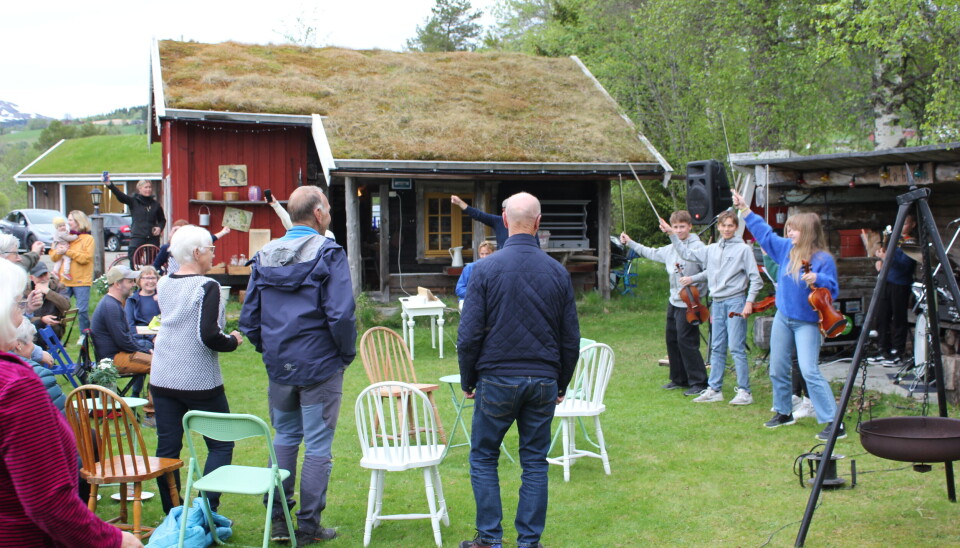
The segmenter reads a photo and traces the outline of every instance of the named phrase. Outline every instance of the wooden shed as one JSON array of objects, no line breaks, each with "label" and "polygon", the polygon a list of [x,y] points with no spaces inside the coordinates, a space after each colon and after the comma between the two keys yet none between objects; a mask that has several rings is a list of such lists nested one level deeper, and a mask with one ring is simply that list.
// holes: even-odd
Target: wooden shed
[{"label": "wooden shed", "polygon": [[[252,212],[253,228],[269,229],[272,238],[284,234],[279,220],[264,203],[245,199],[251,186],[269,189],[283,201],[299,185],[317,185],[326,191],[333,208],[332,232],[347,251],[356,293],[363,289],[384,300],[399,290],[412,291],[419,285],[450,293],[457,279],[447,250],[461,245],[467,262],[478,244],[494,234],[450,205],[452,193],[484,211],[499,213],[501,200],[519,191],[531,192],[543,201],[543,228],[554,230],[548,251],[566,262],[580,288],[595,287],[609,295],[610,180],[632,176],[630,167],[643,178],[666,179],[673,170],[627,118],[577,58],[542,58],[513,53],[410,53],[229,43],[213,44],[159,41],[152,57],[151,106],[153,138],[163,144],[163,178],[169,189],[171,217],[196,222],[201,211],[210,210],[214,228],[228,206]],[[245,235],[234,232],[218,243],[220,259],[248,251]],[[220,186],[222,166],[242,168],[245,187]],[[226,192],[240,190],[241,200],[228,202]]]},{"label": "wooden shed", "polygon": [[[840,276],[840,293],[837,305],[857,326],[852,332],[833,341],[841,345],[857,339],[876,280],[875,258],[869,257],[860,237],[861,229],[881,233],[887,225],[894,225],[898,208],[897,197],[908,190],[908,168],[917,185],[931,189],[929,204],[946,248],[960,231],[960,143],[806,156],[800,156],[788,151],[737,154],[730,156],[733,167],[746,177],[746,192],[753,195],[753,211],[765,216],[774,229],[782,229],[784,219],[797,211],[813,211],[820,215]],[[941,308],[940,315],[943,327],[960,331],[960,311],[954,306]],[[956,277],[960,261],[960,242],[948,250],[953,265],[942,271]]]}]

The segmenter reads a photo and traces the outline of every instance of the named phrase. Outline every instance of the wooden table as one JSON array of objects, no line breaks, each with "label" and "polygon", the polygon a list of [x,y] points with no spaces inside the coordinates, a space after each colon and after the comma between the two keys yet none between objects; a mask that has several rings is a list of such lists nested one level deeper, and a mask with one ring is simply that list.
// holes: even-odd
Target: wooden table
[{"label": "wooden table", "polygon": [[446,305],[441,300],[425,300],[417,296],[400,298],[401,308],[401,317],[403,324],[403,337],[410,351],[411,359],[415,358],[414,343],[414,334],[415,318],[419,316],[430,316],[431,338],[432,348],[436,348],[437,331],[439,327],[439,357],[443,359],[443,327],[444,323],[443,314]]}]

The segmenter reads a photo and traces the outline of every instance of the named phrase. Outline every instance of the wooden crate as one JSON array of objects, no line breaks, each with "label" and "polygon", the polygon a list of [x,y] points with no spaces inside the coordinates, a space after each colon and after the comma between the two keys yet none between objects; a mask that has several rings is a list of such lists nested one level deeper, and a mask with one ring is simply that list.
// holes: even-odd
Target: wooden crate
[{"label": "wooden crate", "polygon": [[230,275],[248,275],[252,272],[249,266],[227,265],[227,273]]}]

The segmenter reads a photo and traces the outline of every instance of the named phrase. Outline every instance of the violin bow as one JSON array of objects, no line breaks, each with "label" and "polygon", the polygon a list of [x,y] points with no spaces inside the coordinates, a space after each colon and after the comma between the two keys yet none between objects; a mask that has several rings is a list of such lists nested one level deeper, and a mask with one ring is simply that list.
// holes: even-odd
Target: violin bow
[{"label": "violin bow", "polygon": [[634,177],[638,183],[650,206],[658,219],[662,218],[657,211],[653,203],[641,181],[630,163],[627,163]]},{"label": "violin bow", "polygon": [[624,205],[624,201],[622,179],[622,175],[618,175],[619,179],[619,183],[620,203],[621,207],[622,227],[622,232],[626,232],[625,214]]}]

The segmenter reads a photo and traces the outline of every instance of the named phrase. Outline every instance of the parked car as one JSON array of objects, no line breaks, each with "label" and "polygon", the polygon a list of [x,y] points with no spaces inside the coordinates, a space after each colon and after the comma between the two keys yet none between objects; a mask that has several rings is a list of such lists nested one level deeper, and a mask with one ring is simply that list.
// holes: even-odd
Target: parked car
[{"label": "parked car", "polygon": [[60,211],[47,209],[20,209],[9,212],[0,222],[0,230],[5,233],[13,235],[20,239],[20,248],[28,252],[35,241],[42,241],[47,249],[51,246],[55,230],[53,223],[55,217],[65,217]]},{"label": "parked car", "polygon": [[129,245],[131,231],[130,226],[132,219],[130,215],[122,214],[114,214],[108,213],[102,215],[104,220],[104,244],[107,251],[117,251],[124,247]]}]

